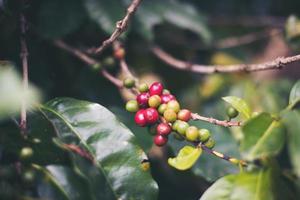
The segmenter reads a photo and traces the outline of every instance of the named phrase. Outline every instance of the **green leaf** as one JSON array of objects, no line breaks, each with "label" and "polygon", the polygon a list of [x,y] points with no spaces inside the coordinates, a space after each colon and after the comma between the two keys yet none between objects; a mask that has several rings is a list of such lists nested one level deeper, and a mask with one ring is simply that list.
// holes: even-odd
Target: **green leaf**
[{"label": "green leaf", "polygon": [[41,6],[38,11],[38,17],[37,28],[40,34],[47,38],[54,38],[61,37],[74,31],[80,27],[84,20],[85,16],[85,11],[81,0],[66,0],[62,1],[58,0],[41,0]]},{"label": "green leaf", "polygon": [[300,80],[298,80],[295,84],[291,90],[289,100],[289,108],[293,109],[292,108],[300,101]]},{"label": "green leaf", "polygon": [[168,161],[169,165],[179,170],[185,170],[189,169],[193,166],[200,156],[202,152],[202,149],[200,148],[189,146],[185,146],[179,151],[178,155],[174,158],[169,158]]},{"label": "green leaf", "polygon": [[241,142],[240,149],[243,155],[247,159],[252,160],[254,159],[272,155],[276,155],[282,148],[284,144],[285,136],[284,128],[281,122],[273,119],[270,114],[266,113],[262,113],[246,122],[246,123],[242,128],[244,138],[243,138]]},{"label": "green leaf", "polygon": [[123,124],[119,122],[113,114],[101,105],[84,101],[81,101],[69,98],[57,98],[40,107],[41,110],[51,122],[57,131],[57,135],[63,143],[75,145],[86,152],[92,160],[87,160],[75,153],[71,154],[75,167],[89,182],[93,192],[97,197],[102,196],[102,199],[155,199],[157,194],[157,185],[152,178],[149,170],[145,172],[140,165],[142,160],[147,157],[140,147],[132,133]]},{"label": "green leaf", "polygon": [[216,181],[203,195],[199,200],[271,200],[275,199],[272,186],[273,182],[271,170],[269,169],[267,170],[262,170],[258,172],[246,173],[242,173],[235,175],[229,175],[222,178]]},{"label": "green leaf", "polygon": [[229,96],[221,98],[228,103],[242,114],[243,114],[243,116],[247,119],[249,119],[251,116],[251,110],[247,103],[242,99],[238,97],[234,96]]},{"label": "green leaf", "polygon": [[300,177],[300,137],[299,133],[300,129],[300,111],[298,110],[293,110],[287,112],[283,114],[282,119],[283,117],[283,122],[287,130],[288,149],[290,157],[294,172]]},{"label": "green leaf", "polygon": [[122,19],[125,14],[125,9],[126,9],[125,5],[122,4],[120,0],[109,1],[89,0],[84,0],[84,4],[91,19],[95,21],[107,34],[111,34],[114,30],[118,21]]}]

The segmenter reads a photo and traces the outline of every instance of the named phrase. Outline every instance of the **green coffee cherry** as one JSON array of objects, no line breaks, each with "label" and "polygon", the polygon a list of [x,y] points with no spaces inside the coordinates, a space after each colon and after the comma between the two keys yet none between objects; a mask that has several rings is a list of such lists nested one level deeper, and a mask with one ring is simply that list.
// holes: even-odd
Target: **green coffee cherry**
[{"label": "green coffee cherry", "polygon": [[214,140],[211,138],[209,138],[204,144],[206,147],[212,149],[215,145],[215,140]]},{"label": "green coffee cherry", "polygon": [[170,91],[166,89],[163,89],[163,94],[170,94]]},{"label": "green coffee cherry", "polygon": [[143,83],[139,85],[138,88],[139,92],[143,93],[148,91],[149,89],[148,85],[145,83]]},{"label": "green coffee cherry", "polygon": [[33,170],[29,169],[30,170],[27,170],[23,172],[21,178],[22,176],[22,180],[26,183],[30,183],[29,184],[33,182],[35,179],[35,172]]},{"label": "green coffee cherry", "polygon": [[21,149],[20,155],[20,159],[22,160],[26,160],[32,157],[33,153],[33,152],[32,148],[29,147],[25,147]]},{"label": "green coffee cherry", "polygon": [[189,126],[189,124],[188,123],[183,121],[179,121],[179,122],[177,126],[177,132],[184,136],[185,136],[186,131]]},{"label": "green coffee cherry", "polygon": [[125,78],[123,81],[123,83],[124,87],[129,88],[131,88],[135,86],[135,80],[132,78]]},{"label": "green coffee cherry", "polygon": [[231,106],[229,107],[228,107],[226,111],[227,115],[230,119],[232,119],[238,116],[239,112],[234,108]]},{"label": "green coffee cherry", "polygon": [[161,104],[161,100],[160,96],[156,95],[154,95],[150,97],[148,101],[148,105],[151,107],[156,108],[157,107]]},{"label": "green coffee cherry", "polygon": [[173,110],[177,113],[179,112],[180,108],[180,103],[179,105],[178,101],[174,100],[172,100],[167,103],[168,109],[172,109]]},{"label": "green coffee cherry", "polygon": [[111,57],[107,57],[103,60],[103,64],[107,66],[111,66],[115,64],[115,60]]},{"label": "green coffee cherry", "polygon": [[199,132],[199,139],[201,142],[205,142],[209,139],[211,135],[209,130],[205,129],[201,129],[197,132]]},{"label": "green coffee cherry", "polygon": [[180,120],[176,120],[172,125],[172,129],[173,131],[177,131],[178,125],[180,122]]},{"label": "green coffee cherry", "polygon": [[102,69],[102,67],[101,63],[96,63],[92,65],[91,66],[94,71],[98,71]]},{"label": "green coffee cherry", "polygon": [[162,104],[158,107],[158,111],[161,115],[166,111],[167,107],[167,104]]},{"label": "green coffee cherry", "polygon": [[185,138],[176,133],[174,133],[173,136],[176,140],[183,141],[184,139]]},{"label": "green coffee cherry", "polygon": [[125,108],[126,106],[126,110],[130,112],[137,112],[139,108],[138,102],[135,100],[131,100],[127,102]]},{"label": "green coffee cherry", "polygon": [[175,111],[171,109],[167,109],[164,113],[163,115],[166,121],[168,122],[172,122],[176,121],[177,117],[177,115]]},{"label": "green coffee cherry", "polygon": [[197,127],[193,126],[191,126],[187,128],[185,133],[186,137],[186,139],[193,142],[197,140],[199,135],[198,132],[198,131]]}]

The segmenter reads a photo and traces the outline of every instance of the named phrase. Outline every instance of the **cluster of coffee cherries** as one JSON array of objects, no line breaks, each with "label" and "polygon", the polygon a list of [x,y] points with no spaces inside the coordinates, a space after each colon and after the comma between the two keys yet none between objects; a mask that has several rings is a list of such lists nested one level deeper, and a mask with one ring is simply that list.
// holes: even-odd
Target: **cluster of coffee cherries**
[{"label": "cluster of coffee cherries", "polygon": [[[126,104],[126,110],[135,113],[134,119],[136,124],[142,127],[149,126],[150,132],[155,134],[153,141],[158,146],[162,146],[166,144],[168,140],[168,137],[173,130],[175,139],[183,140],[185,139],[191,142],[201,142],[209,148],[214,148],[215,142],[210,136],[210,131],[206,129],[199,129],[194,126],[190,126],[188,123],[192,116],[192,112],[187,109],[181,109],[179,104],[174,95],[171,94],[170,91],[166,90],[160,82],[154,82],[149,88],[147,84],[141,84],[136,88],[139,90],[139,94],[137,95],[135,100],[129,100]],[[134,87],[134,80],[124,79],[124,86],[128,88]]]}]

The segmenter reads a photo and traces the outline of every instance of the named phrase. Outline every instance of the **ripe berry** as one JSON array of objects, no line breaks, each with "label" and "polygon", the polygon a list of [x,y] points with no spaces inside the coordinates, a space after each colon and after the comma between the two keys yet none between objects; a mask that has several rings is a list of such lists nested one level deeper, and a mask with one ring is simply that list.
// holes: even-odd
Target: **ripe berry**
[{"label": "ripe berry", "polygon": [[171,109],[166,109],[166,110],[163,115],[166,121],[168,122],[172,122],[176,121],[177,117],[177,115],[175,111]]},{"label": "ripe berry", "polygon": [[172,100],[176,100],[176,99],[173,95],[169,94],[165,94],[161,95],[162,104],[163,103],[167,103]]},{"label": "ripe berry", "polygon": [[159,134],[163,136],[168,136],[171,132],[172,130],[169,124],[165,123],[160,123],[157,127],[157,134]]},{"label": "ripe berry", "polygon": [[142,109],[140,110],[135,114],[135,118],[134,119],[136,124],[142,127],[146,125],[147,123],[146,119],[144,113],[145,115],[145,111],[146,110]]},{"label": "ripe berry", "polygon": [[158,112],[163,115],[163,114],[166,110],[167,108],[167,104],[161,104],[158,108]]},{"label": "ripe berry", "polygon": [[211,138],[209,138],[204,144],[206,147],[212,149],[215,145],[215,140],[214,140]]},{"label": "ripe berry", "polygon": [[123,81],[123,83],[124,87],[129,88],[130,88],[134,87],[135,83],[135,80],[133,78],[129,77],[130,78],[125,78]]},{"label": "ripe berry", "polygon": [[146,93],[142,93],[138,95],[137,95],[136,99],[138,103],[141,107],[146,107],[148,106],[148,102],[149,98],[150,97],[148,92],[144,92]]},{"label": "ripe berry", "polygon": [[189,124],[188,123],[183,121],[179,121],[179,122],[177,126],[177,132],[184,136],[185,136],[186,131],[189,126]]},{"label": "ripe berry", "polygon": [[147,92],[149,89],[148,85],[145,83],[143,83],[139,85],[138,88],[139,92],[144,93],[142,92]]},{"label": "ripe berry", "polygon": [[226,111],[227,115],[230,119],[237,117],[239,113],[236,109],[231,106],[229,107],[228,107]]},{"label": "ripe berry", "polygon": [[190,111],[186,109],[183,109],[178,112],[178,116],[177,116],[179,120],[185,121],[189,121],[191,117],[191,112]]},{"label": "ripe berry", "polygon": [[138,102],[135,100],[131,100],[127,102],[125,108],[126,106],[126,110],[130,112],[137,112],[139,108]]},{"label": "ripe berry", "polygon": [[114,56],[115,58],[120,60],[124,58],[125,54],[125,50],[122,48],[118,48],[118,49],[114,51]]},{"label": "ripe berry", "polygon": [[180,103],[179,105],[178,101],[174,100],[170,100],[172,101],[169,101],[167,105],[168,107],[168,109],[172,109],[173,110],[177,113],[179,112],[180,108]]},{"label": "ripe berry", "polygon": [[209,139],[211,135],[209,130],[205,129],[200,129],[199,132],[199,139],[201,142],[205,142]]},{"label": "ripe berry", "polygon": [[159,82],[154,82],[150,87],[149,91],[150,95],[150,96],[157,95],[161,95],[163,90],[163,85]]},{"label": "ripe berry", "polygon": [[26,160],[32,157],[33,153],[33,152],[32,148],[29,147],[25,147],[21,149],[20,155],[20,159],[22,160]]},{"label": "ripe berry", "polygon": [[157,108],[155,107],[157,107],[161,104],[161,100],[160,96],[156,95],[154,95],[150,97],[148,101],[148,105],[151,107]]},{"label": "ripe berry", "polygon": [[192,141],[192,142],[197,140],[199,135],[198,132],[198,131],[197,127],[193,126],[191,126],[187,128],[185,133],[186,137],[187,140]]},{"label": "ripe berry", "polygon": [[159,117],[159,115],[156,109],[152,108],[148,108],[144,111],[144,115],[147,123],[149,124],[153,124],[158,121]]},{"label": "ripe berry", "polygon": [[168,138],[161,135],[157,135],[153,137],[155,138],[153,139],[155,144],[158,146],[162,146],[166,144],[168,140]]}]

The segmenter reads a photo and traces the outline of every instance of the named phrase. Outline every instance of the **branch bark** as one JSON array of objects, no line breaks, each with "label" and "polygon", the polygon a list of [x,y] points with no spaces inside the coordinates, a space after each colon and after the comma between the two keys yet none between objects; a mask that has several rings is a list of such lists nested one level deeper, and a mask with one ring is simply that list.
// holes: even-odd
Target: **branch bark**
[{"label": "branch bark", "polygon": [[93,48],[88,51],[90,53],[99,54],[116,40],[120,37],[120,36],[127,28],[130,20],[133,15],[137,9],[142,0],[132,0],[132,1],[128,8],[127,9],[126,16],[125,14],[124,18],[116,23],[116,27],[114,31],[110,37],[101,43],[103,44],[97,48]]},{"label": "branch bark", "polygon": [[288,65],[289,64],[300,61],[300,54],[294,56],[286,57],[280,57],[272,61],[264,63],[256,64],[244,64],[228,65],[224,66],[220,65],[207,65],[195,64],[180,60],[172,56],[160,48],[158,47],[154,47],[153,46],[152,51],[157,57],[170,66],[181,70],[190,71],[198,73],[208,74],[217,73],[223,73],[246,72],[251,72],[269,70],[273,70],[280,69]]},{"label": "branch bark", "polygon": [[210,117],[205,117],[200,115],[196,113],[192,113],[192,119],[195,120],[199,120],[207,122],[213,124],[226,127],[239,126],[243,125],[242,124],[241,122],[237,121],[218,120],[214,118]]}]

